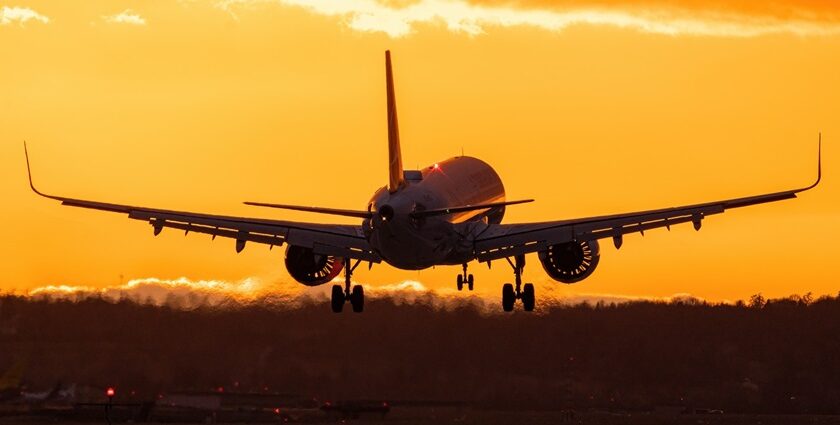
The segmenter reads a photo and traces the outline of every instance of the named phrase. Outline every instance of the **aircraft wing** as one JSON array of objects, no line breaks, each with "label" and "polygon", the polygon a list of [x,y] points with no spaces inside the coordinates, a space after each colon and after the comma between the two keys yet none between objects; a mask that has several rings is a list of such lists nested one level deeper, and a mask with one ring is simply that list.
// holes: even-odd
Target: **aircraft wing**
[{"label": "aircraft wing", "polygon": [[647,230],[691,222],[696,230],[700,229],[702,221],[706,216],[722,213],[729,209],[737,208],[795,198],[797,194],[815,187],[821,179],[821,166],[818,156],[818,174],[816,182],[809,186],[803,188],[747,197],[662,209],[603,216],[535,223],[519,224],[499,224],[491,225],[474,239],[476,259],[482,262],[528,253],[541,251],[552,245],[573,241],[594,240],[611,237],[617,247],[621,247],[623,234],[639,232],[643,234]]},{"label": "aircraft wing", "polygon": [[33,184],[30,171],[29,178],[31,189],[41,196],[60,201],[64,205],[127,214],[128,218],[145,221],[152,225],[156,236],[164,228],[182,229],[186,234],[193,232],[232,239],[236,241],[236,251],[240,252],[248,241],[277,247],[285,243],[310,248],[317,254],[328,255],[378,263],[382,260],[370,247],[364,236],[362,227],[358,225],[320,224],[276,220],[215,215],[141,207],[70,198],[45,194],[37,190]]}]

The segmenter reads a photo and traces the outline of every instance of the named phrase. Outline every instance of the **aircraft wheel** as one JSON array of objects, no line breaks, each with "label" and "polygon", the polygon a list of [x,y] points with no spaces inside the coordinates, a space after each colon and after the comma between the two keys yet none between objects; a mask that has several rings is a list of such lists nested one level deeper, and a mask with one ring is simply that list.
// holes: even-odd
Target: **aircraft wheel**
[{"label": "aircraft wheel", "polygon": [[469,274],[467,280],[467,286],[469,291],[472,291],[474,287],[474,279],[472,274]]},{"label": "aircraft wheel", "polygon": [[458,291],[461,291],[463,288],[464,281],[463,276],[459,274],[457,277],[457,287]]},{"label": "aircraft wheel", "polygon": [[524,310],[529,312],[534,310],[535,304],[535,296],[534,285],[531,283],[526,283],[523,288],[522,297],[522,301]]},{"label": "aircraft wheel", "polygon": [[515,301],[516,297],[514,292],[513,285],[509,283],[505,283],[503,286],[502,295],[502,306],[504,311],[507,312],[513,311]]},{"label": "aircraft wheel", "polygon": [[350,299],[353,311],[357,313],[363,312],[364,308],[364,291],[362,285],[357,285],[353,287],[352,292]]},{"label": "aircraft wheel", "polygon": [[345,302],[345,298],[343,289],[341,285],[333,285],[332,289],[331,298],[331,307],[333,312],[338,313],[342,312]]}]

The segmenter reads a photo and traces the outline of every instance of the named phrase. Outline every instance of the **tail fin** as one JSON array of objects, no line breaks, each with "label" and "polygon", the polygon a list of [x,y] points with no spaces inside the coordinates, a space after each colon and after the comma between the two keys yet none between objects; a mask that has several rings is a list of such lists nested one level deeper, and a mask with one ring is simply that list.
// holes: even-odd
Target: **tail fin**
[{"label": "tail fin", "polygon": [[386,76],[387,98],[388,132],[389,154],[389,183],[388,190],[392,193],[396,191],[405,184],[402,163],[397,114],[390,51],[386,51]]}]

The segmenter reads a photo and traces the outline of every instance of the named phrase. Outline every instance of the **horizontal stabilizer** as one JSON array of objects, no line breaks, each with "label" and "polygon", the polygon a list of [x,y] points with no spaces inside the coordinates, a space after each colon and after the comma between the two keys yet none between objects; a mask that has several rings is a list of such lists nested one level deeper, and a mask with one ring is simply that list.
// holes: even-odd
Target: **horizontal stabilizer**
[{"label": "horizontal stabilizer", "polygon": [[254,202],[243,202],[247,205],[266,207],[309,212],[332,215],[345,216],[361,218],[369,218],[373,215],[367,211],[349,210],[328,208],[300,206],[292,205],[278,204]]},{"label": "horizontal stabilizer", "polygon": [[533,202],[533,199],[522,200],[491,203],[484,204],[470,205],[437,209],[411,212],[412,217],[417,218],[452,214],[456,213],[497,207],[511,205]]}]

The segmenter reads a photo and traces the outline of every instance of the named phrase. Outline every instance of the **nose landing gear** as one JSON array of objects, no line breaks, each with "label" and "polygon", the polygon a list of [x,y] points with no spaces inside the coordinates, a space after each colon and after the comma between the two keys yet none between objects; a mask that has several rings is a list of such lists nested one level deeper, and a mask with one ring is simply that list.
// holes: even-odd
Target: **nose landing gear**
[{"label": "nose landing gear", "polygon": [[502,307],[505,312],[513,311],[515,301],[519,298],[522,302],[524,311],[533,311],[535,306],[535,293],[533,283],[526,283],[522,286],[521,275],[525,265],[525,259],[524,255],[518,255],[514,257],[515,261],[511,261],[510,258],[506,258],[508,262],[514,270],[515,280],[515,289],[513,284],[509,283],[504,284],[502,290]]},{"label": "nose landing gear", "polygon": [[349,259],[345,258],[345,284],[343,289],[341,285],[333,285],[331,295],[331,308],[333,312],[338,313],[342,312],[345,303],[349,301],[352,307],[353,312],[359,313],[364,311],[364,288],[360,285],[353,286],[351,292],[351,276],[356,267],[360,264],[361,260],[357,260],[351,267]]},{"label": "nose landing gear", "polygon": [[472,274],[467,274],[467,267],[468,267],[467,263],[463,263],[463,272],[457,276],[457,287],[458,291],[462,290],[464,285],[466,284],[469,291],[472,291],[474,287],[474,279]]}]

